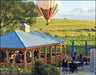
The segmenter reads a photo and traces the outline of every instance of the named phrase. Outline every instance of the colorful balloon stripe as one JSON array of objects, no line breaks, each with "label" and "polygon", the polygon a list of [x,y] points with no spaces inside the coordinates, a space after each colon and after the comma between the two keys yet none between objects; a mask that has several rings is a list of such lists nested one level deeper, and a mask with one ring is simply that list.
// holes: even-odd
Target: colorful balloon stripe
[{"label": "colorful balloon stripe", "polygon": [[56,14],[59,8],[57,6],[57,9],[55,11],[52,15],[52,17]]},{"label": "colorful balloon stripe", "polygon": [[41,9],[41,10],[43,14],[43,16],[45,16],[42,8]]},{"label": "colorful balloon stripe", "polygon": [[47,17],[47,9],[45,9],[46,19]]},{"label": "colorful balloon stripe", "polygon": [[53,6],[52,8],[48,9],[43,9],[38,6],[39,9],[41,13],[44,17],[44,18],[48,20],[49,18],[50,20],[50,17],[54,16],[59,8],[57,3],[55,7]]},{"label": "colorful balloon stripe", "polygon": [[56,4],[55,8],[52,14],[53,15],[56,11],[58,7],[58,4]]},{"label": "colorful balloon stripe", "polygon": [[54,8],[55,7],[51,8],[50,14],[50,18],[51,17],[54,10]]},{"label": "colorful balloon stripe", "polygon": [[51,18],[49,16],[49,9],[47,9],[47,19]]},{"label": "colorful balloon stripe", "polygon": [[46,13],[44,8],[43,11],[44,14],[46,19]]},{"label": "colorful balloon stripe", "polygon": [[40,7],[38,7],[40,11],[40,12],[42,15],[43,16],[44,16],[42,11]]}]

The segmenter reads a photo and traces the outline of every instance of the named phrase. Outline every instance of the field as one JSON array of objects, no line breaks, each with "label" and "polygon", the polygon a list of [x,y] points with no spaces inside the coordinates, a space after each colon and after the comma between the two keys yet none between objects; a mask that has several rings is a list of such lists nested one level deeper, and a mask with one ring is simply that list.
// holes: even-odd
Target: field
[{"label": "field", "polygon": [[[46,24],[46,20],[43,18],[39,17],[35,20],[37,21],[36,24],[35,24],[31,26],[31,30],[35,30],[40,32],[45,33],[52,36],[65,40],[68,42],[66,46],[67,53],[68,52],[72,51],[71,50],[72,41],[74,40],[75,44],[75,48],[76,52],[84,52],[85,48],[85,41],[89,42],[88,43],[88,48],[95,46],[95,31],[92,30],[92,29],[95,25],[95,21],[82,21],[76,20],[60,19],[51,19],[50,24],[48,27]],[[91,30],[91,31],[89,30],[90,28]]]}]

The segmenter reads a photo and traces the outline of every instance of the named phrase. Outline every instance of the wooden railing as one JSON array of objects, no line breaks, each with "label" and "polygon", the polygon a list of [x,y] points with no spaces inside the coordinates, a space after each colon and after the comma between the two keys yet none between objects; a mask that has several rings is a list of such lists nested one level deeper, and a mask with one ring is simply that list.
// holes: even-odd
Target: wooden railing
[{"label": "wooden railing", "polygon": [[27,69],[31,71],[33,66],[33,62],[29,62],[31,63],[27,63]]},{"label": "wooden railing", "polygon": [[60,61],[60,55],[57,55],[57,61]]},{"label": "wooden railing", "polygon": [[0,67],[5,66],[6,68],[6,63],[0,63]]},{"label": "wooden railing", "polygon": [[56,56],[52,56],[52,63],[56,63]]},{"label": "wooden railing", "polygon": [[[52,62],[53,64],[58,63],[58,60],[60,63],[61,59],[60,61],[60,54],[59,56],[58,54],[56,59],[56,56],[52,56]],[[9,66],[13,65],[19,67],[20,68],[24,68],[24,65],[26,64],[22,63],[9,63]],[[27,63],[27,69],[31,71],[32,69],[33,62],[29,62],[31,63]],[[0,63],[0,67],[5,66],[6,68],[6,63]],[[45,58],[41,58],[41,61],[45,63],[45,61],[46,63]],[[64,54],[61,55],[64,56]],[[49,59],[48,59],[49,61],[51,60]],[[57,63],[56,61],[57,60]]]}]

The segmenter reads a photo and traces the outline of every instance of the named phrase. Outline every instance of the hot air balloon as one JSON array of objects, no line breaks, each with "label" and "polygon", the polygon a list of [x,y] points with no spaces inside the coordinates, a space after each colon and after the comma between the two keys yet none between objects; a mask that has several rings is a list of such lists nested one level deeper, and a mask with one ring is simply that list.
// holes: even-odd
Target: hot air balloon
[{"label": "hot air balloon", "polygon": [[59,0],[58,1],[54,0],[44,0],[46,1],[42,0],[37,0],[36,2],[38,6],[39,10],[44,18],[46,19],[46,25],[49,25],[50,19],[51,18],[55,15],[59,8],[61,4],[61,1]]}]

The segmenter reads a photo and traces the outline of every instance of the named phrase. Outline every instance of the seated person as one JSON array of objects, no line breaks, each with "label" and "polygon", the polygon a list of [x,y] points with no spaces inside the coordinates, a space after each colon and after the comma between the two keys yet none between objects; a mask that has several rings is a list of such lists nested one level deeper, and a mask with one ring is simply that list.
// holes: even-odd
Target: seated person
[{"label": "seated person", "polygon": [[16,54],[14,52],[10,57],[10,61],[12,64],[15,59]]},{"label": "seated person", "polygon": [[26,55],[27,61],[27,63],[31,62],[32,60],[31,56],[30,58],[30,53],[28,51]]},{"label": "seated person", "polygon": [[23,63],[23,61],[22,54],[19,53],[16,57],[15,59],[16,63]]},{"label": "seated person", "polygon": [[35,50],[34,53],[34,57],[37,57],[38,55],[38,50]]}]

